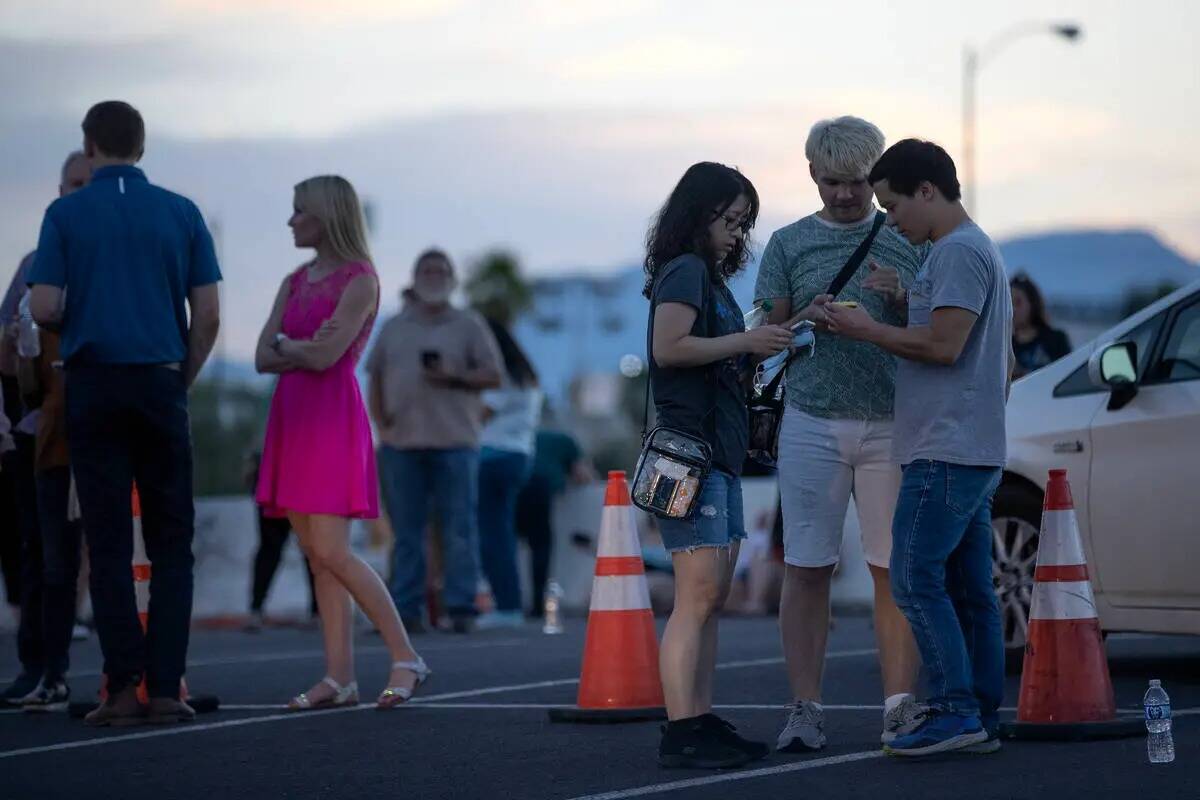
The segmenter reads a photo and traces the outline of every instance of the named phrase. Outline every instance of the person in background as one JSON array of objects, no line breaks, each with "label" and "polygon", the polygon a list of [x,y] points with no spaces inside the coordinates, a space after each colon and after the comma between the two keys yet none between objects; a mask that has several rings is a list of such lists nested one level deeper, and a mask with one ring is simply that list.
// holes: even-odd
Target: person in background
[{"label": "person in background", "polygon": [[[23,628],[26,624],[40,636],[43,668],[39,685],[19,702],[29,711],[65,709],[71,695],[66,679],[69,663],[69,649],[76,622],[77,581],[80,570],[82,530],[79,520],[71,518],[70,501],[72,479],[66,433],[65,389],[60,352],[61,336],[49,330],[37,328],[27,313],[21,315],[22,342],[28,342],[32,352],[20,351],[18,375],[24,405],[37,411],[34,450],[34,494],[37,515],[35,523],[24,526],[28,538],[24,548],[27,567],[24,578],[33,605],[23,615]],[[62,166],[59,194],[62,198],[87,185],[93,168],[81,150],[70,154]]]},{"label": "person in background", "polygon": [[[544,427],[536,433],[533,463],[529,477],[517,498],[516,515],[516,527],[518,536],[525,538],[530,548],[531,560],[531,617],[540,618],[544,615],[544,597],[553,551],[554,536],[552,519],[555,499],[564,491],[568,483],[584,485],[595,479],[595,473],[576,440],[568,433],[548,427]],[[544,419],[550,416],[548,407],[543,414]]]},{"label": "person in background", "polygon": [[353,597],[381,634],[391,656],[390,678],[375,703],[382,710],[406,703],[431,672],[413,648],[395,606],[378,574],[350,548],[350,520],[378,518],[378,484],[369,423],[354,370],[368,340],[378,309],[379,285],[367,244],[363,213],[356,191],[343,177],[326,175],[311,178],[295,185],[292,217],[288,221],[296,247],[314,249],[315,257],[285,277],[255,350],[258,372],[279,374],[268,418],[256,498],[269,514],[286,513],[313,570],[325,651],[326,675],[311,688],[293,698],[287,706],[294,711],[356,705],[359,699],[353,654]]},{"label": "person in background", "polygon": [[1069,339],[1065,332],[1054,328],[1049,324],[1042,295],[1037,286],[1027,274],[1020,272],[1010,280],[1011,299],[1013,311],[1013,347],[1016,360],[1014,379],[1020,378],[1048,365],[1070,353],[1072,349]]},{"label": "person in background", "polygon": [[[890,324],[902,324],[905,287],[913,284],[926,250],[912,245],[889,227],[876,227],[877,212],[866,176],[884,149],[884,134],[867,120],[848,116],[815,123],[806,141],[805,153],[822,208],[773,233],[764,251],[755,288],[756,299],[773,303],[768,321],[782,323],[795,315],[820,325],[813,357],[794,360],[788,369],[785,411],[779,438],[778,474],[784,525],[785,572],[780,609],[780,628],[792,702],[776,745],[783,752],[818,751],[826,746],[821,688],[830,621],[830,591],[834,572],[840,560],[848,505],[853,495],[865,557],[874,586],[874,629],[879,652],[884,708],[881,739],[885,744],[919,724],[921,709],[914,694],[920,660],[909,626],[892,598],[888,568],[892,545],[891,524],[902,474],[892,458],[895,357],[870,344],[826,334],[822,307],[830,301],[853,301]],[[861,245],[870,238],[867,254],[835,299],[825,293]]]},{"label": "person in background", "polygon": [[534,452],[535,436],[543,398],[536,372],[527,357],[506,327],[497,321],[486,319],[500,351],[504,367],[501,386],[482,394],[488,417],[481,435],[479,473],[479,535],[481,564],[492,590],[495,608],[477,620],[477,628],[518,627],[523,623],[517,553],[516,526],[517,498],[529,475]]},{"label": "person in background", "polygon": [[[126,102],[106,101],[91,107],[83,121],[84,151],[94,167],[90,185],[56,201],[47,209],[30,275],[32,316],[39,325],[62,331],[61,353],[65,364],[67,436],[89,550],[94,615],[104,656],[109,695],[84,721],[93,726],[173,723],[194,719],[194,711],[179,697],[189,641],[192,605],[194,520],[192,449],[187,394],[212,350],[220,324],[218,283],[221,279],[211,237],[198,208],[188,199],[151,184],[136,165],[144,153],[145,129],[141,114]],[[141,629],[130,571],[133,549],[131,491],[136,481],[140,494],[146,553],[153,564],[147,633]],[[148,708],[140,703],[136,689],[144,675],[148,686]]]},{"label": "person in background", "polygon": [[895,458],[904,471],[893,526],[893,547],[890,573],[894,598],[912,626],[928,679],[928,712],[918,728],[884,746],[890,754],[918,757],[957,749],[987,754],[1000,749],[998,713],[1005,688],[1003,629],[993,582],[992,500],[1007,460],[1005,410],[1013,369],[1011,296],[999,248],[963,209],[955,165],[943,147],[909,138],[886,150],[867,177],[890,223],[913,244],[934,243],[909,295],[906,327],[873,320],[863,309],[829,305],[824,307],[830,331],[840,336],[873,343],[900,358],[896,377]]},{"label": "person in background", "polygon": [[[15,446],[12,440],[11,423],[4,411],[4,397],[0,393],[0,527],[7,529],[15,529],[12,489],[9,475],[5,474],[4,465],[5,457]],[[16,558],[0,553],[0,561],[4,573],[6,609],[12,616],[13,622],[0,623],[0,633],[7,633],[15,629],[19,622],[19,577],[9,577],[10,561],[19,561],[19,538]],[[0,548],[7,550],[6,543],[17,537],[16,533],[0,534]],[[9,704],[10,700],[0,698],[0,709]],[[3,694],[7,695],[10,687],[6,687]]]},{"label": "person in background", "polygon": [[[265,507],[255,502],[259,543],[253,563],[250,616],[244,629],[248,632],[260,632],[264,625],[263,609],[270,586],[282,560],[283,550],[292,531],[291,524],[286,515],[271,514]],[[261,451],[255,451],[247,457],[246,480],[252,494],[256,491],[261,463]],[[309,607],[310,620],[315,622],[318,615],[318,609],[312,571],[307,557],[303,557],[306,576],[308,581],[310,602]]]},{"label": "person in background", "polygon": [[659,425],[686,432],[707,442],[712,454],[712,470],[700,487],[689,519],[659,519],[662,543],[671,556],[675,575],[675,603],[662,637],[660,667],[668,718],[659,747],[658,761],[662,767],[731,768],[767,756],[769,746],[739,737],[732,725],[711,712],[717,646],[718,618],[728,594],[740,543],[745,537],[740,475],[750,439],[743,381],[744,354],[768,358],[792,345],[792,331],[779,325],[764,325],[748,332],[727,281],[743,269],[748,250],[745,238],[758,217],[759,197],[751,182],[733,168],[706,161],[688,168],[656,217],[647,236],[645,296],[649,299],[649,376]]},{"label": "person in background", "polygon": [[431,509],[438,516],[443,546],[445,603],[455,632],[468,633],[474,628],[479,575],[478,498],[479,445],[484,413],[482,391],[500,387],[502,362],[494,336],[478,312],[455,308],[450,301],[457,284],[454,267],[446,253],[432,248],[419,255],[414,265],[411,294],[404,296],[402,311],[385,322],[366,364],[370,377],[369,408],[381,441],[377,452],[383,497],[394,535],[390,591],[409,631],[423,633],[426,608],[426,534]]},{"label": "person in background", "polygon": [[30,587],[24,587],[23,572],[30,570],[36,574],[40,568],[37,563],[28,563],[23,554],[25,540],[31,537],[30,528],[36,525],[36,505],[33,490],[33,440],[36,427],[36,415],[29,419],[21,399],[18,377],[18,305],[27,288],[26,276],[36,254],[31,251],[20,261],[0,304],[0,385],[10,424],[7,440],[9,448],[0,454],[0,571],[3,575],[7,602],[18,633],[18,658],[22,668],[11,683],[0,692],[0,708],[16,705],[37,686],[41,673],[40,635],[31,635],[40,623],[28,619],[23,626],[20,620],[24,594],[31,592],[30,600],[35,600],[40,590],[40,579]]}]

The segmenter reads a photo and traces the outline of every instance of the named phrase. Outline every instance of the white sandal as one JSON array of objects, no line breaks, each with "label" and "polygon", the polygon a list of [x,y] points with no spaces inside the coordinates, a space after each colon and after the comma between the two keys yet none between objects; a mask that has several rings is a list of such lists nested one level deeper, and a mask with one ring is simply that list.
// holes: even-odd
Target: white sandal
[{"label": "white sandal", "polygon": [[432,671],[426,664],[422,658],[418,657],[416,661],[401,661],[393,662],[391,669],[403,669],[412,672],[417,678],[413,688],[387,686],[380,694],[377,700],[376,707],[380,710],[386,710],[394,708],[410,700],[418,688],[432,675]]},{"label": "white sandal", "polygon": [[302,693],[293,698],[286,707],[290,711],[305,711],[358,705],[359,701],[358,687],[356,682],[352,681],[344,687],[330,676],[325,676],[321,681],[334,690],[335,695],[314,702],[306,693]]}]

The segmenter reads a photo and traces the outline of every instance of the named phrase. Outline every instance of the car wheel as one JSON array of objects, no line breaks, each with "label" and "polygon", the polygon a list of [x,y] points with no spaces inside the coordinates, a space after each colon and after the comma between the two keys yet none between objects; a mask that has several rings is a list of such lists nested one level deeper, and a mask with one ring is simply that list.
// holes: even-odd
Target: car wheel
[{"label": "car wheel", "polygon": [[1006,483],[998,489],[993,502],[993,577],[1002,619],[1007,668],[1011,672],[1020,672],[1022,665],[1033,592],[1043,500],[1041,493],[1029,486]]}]

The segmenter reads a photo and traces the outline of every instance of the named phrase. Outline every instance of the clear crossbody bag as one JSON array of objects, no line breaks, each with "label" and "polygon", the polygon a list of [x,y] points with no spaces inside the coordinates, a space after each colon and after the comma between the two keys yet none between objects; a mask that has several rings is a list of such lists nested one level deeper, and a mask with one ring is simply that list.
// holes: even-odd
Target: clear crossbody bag
[{"label": "clear crossbody bag", "polygon": [[632,499],[635,506],[665,519],[686,519],[692,514],[702,486],[711,469],[711,449],[705,441],[685,432],[662,425],[647,433],[634,475]]}]

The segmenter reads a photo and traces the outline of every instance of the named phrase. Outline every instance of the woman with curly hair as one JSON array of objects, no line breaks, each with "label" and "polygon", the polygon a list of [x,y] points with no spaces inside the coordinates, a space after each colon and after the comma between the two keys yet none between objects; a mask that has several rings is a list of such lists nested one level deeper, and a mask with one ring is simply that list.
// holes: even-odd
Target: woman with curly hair
[{"label": "woman with curly hair", "polygon": [[701,487],[691,518],[658,520],[664,545],[671,554],[675,573],[675,603],[661,643],[660,669],[669,719],[660,744],[659,763],[666,767],[729,768],[766,756],[769,747],[737,736],[733,726],[710,712],[717,646],[717,616],[726,599],[744,530],[740,473],[748,445],[748,424],[741,375],[747,356],[768,357],[790,346],[793,334],[785,327],[768,325],[746,332],[741,311],[726,282],[744,268],[747,252],[746,236],[756,222],[760,200],[751,182],[737,171],[720,164],[705,162],[690,166],[659,213],[647,236],[645,295],[650,299],[650,378],[659,424],[684,431],[703,439],[712,449],[712,471]]}]

